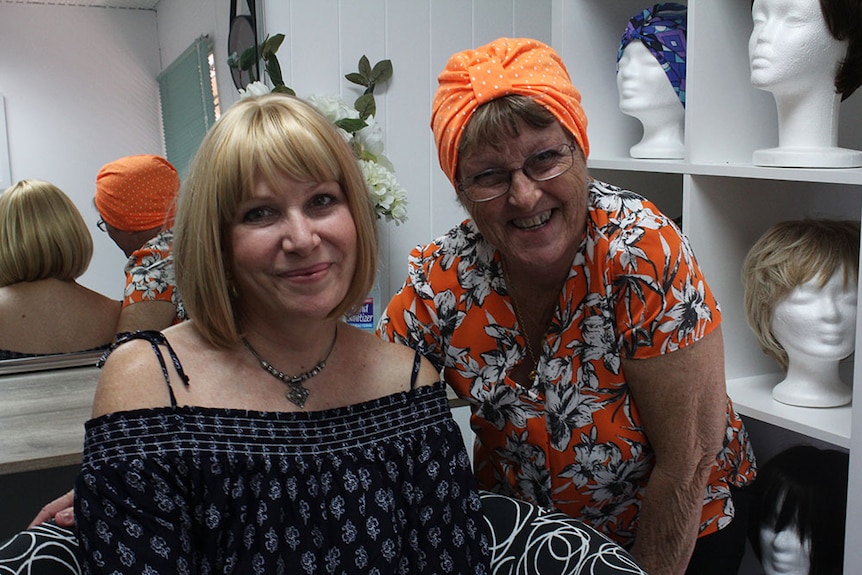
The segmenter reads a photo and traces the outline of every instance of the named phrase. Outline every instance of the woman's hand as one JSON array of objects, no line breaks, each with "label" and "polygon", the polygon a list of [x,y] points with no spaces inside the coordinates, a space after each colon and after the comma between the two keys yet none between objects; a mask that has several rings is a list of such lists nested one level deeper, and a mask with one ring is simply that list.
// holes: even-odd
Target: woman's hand
[{"label": "woman's hand", "polygon": [[43,507],[37,515],[27,527],[30,528],[53,519],[56,524],[62,527],[73,527],[75,523],[73,508],[74,496],[74,490],[70,490],[65,494],[52,501]]}]

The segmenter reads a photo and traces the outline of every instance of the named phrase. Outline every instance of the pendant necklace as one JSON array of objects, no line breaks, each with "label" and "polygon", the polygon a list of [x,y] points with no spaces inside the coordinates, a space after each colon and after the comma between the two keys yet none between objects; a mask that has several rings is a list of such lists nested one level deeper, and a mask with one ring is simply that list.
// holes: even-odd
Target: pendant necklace
[{"label": "pendant necklace", "polygon": [[285,396],[287,400],[301,408],[303,408],[310,393],[309,389],[303,386],[303,382],[317,375],[326,367],[326,363],[330,356],[335,346],[338,331],[336,326],[334,337],[324,357],[314,366],[309,370],[294,376],[289,375],[282,372],[263,359],[245,338],[242,339],[243,344],[258,362],[261,367],[271,375],[288,386]]},{"label": "pendant necklace", "polygon": [[538,360],[533,350],[526,324],[523,320],[520,314],[519,308],[511,289],[512,284],[509,278],[508,273],[504,265],[501,265],[509,296],[512,303],[512,307],[517,321],[520,327],[525,341],[527,353],[532,365],[529,375],[530,386],[533,387],[538,384]]}]

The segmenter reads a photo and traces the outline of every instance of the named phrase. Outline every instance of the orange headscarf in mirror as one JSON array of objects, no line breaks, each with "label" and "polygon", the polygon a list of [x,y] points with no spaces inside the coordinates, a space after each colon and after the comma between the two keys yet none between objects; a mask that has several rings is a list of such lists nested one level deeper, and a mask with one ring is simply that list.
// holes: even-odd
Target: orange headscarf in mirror
[{"label": "orange headscarf in mirror", "polygon": [[161,227],[172,227],[176,196],[180,186],[180,181],[177,171],[166,159],[156,155],[143,154],[124,157],[109,163],[102,167],[97,175],[94,202],[103,220],[116,229],[129,232],[135,232]]},{"label": "orange headscarf in mirror", "polygon": [[481,47],[457,53],[450,58],[445,68],[438,78],[438,88],[433,102],[431,124],[437,146],[440,166],[455,185],[458,156],[458,147],[465,127],[475,110],[483,104],[503,96],[514,94],[530,97],[550,111],[573,136],[586,157],[590,154],[586,130],[587,119],[583,110],[579,91],[573,86],[566,68],[556,51],[542,42],[532,39],[501,38]]}]

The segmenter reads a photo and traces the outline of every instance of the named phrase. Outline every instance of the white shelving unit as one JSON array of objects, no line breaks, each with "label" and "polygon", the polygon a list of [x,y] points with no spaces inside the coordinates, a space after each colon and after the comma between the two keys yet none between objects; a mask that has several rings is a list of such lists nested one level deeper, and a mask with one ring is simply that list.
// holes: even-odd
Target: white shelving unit
[{"label": "white shelving unit", "polygon": [[[862,429],[862,399],[842,408],[816,409],[787,406],[772,400],[771,389],[782,377],[776,363],[762,353],[745,319],[740,271],[743,260],[753,242],[775,222],[806,217],[862,218],[862,169],[825,170],[768,168],[751,165],[752,151],[777,145],[777,116],[772,95],[750,86],[747,42],[752,28],[749,2],[725,0],[688,0],[688,16],[686,102],[686,152],[684,161],[638,160],[629,157],[627,149],[641,139],[640,122],[619,112],[615,75],[615,60],[620,37],[629,18],[655,2],[624,0],[605,2],[593,0],[559,0],[554,4],[553,45],[559,50],[581,95],[590,122],[588,130],[591,144],[590,169],[595,177],[622,185],[653,199],[670,217],[682,217],[683,227],[695,250],[699,262],[722,307],[728,391],[739,412],[781,433],[785,431],[851,451],[850,485],[862,485],[862,433],[850,434],[855,419],[857,429]],[[845,571],[850,574],[862,561],[862,497],[851,487],[848,502]],[[839,146],[862,149],[862,90],[841,104]],[[856,381],[862,379],[862,361],[854,368],[850,359],[846,369]],[[857,354],[862,344],[862,336],[857,336]],[[758,436],[751,437],[756,451]]]}]

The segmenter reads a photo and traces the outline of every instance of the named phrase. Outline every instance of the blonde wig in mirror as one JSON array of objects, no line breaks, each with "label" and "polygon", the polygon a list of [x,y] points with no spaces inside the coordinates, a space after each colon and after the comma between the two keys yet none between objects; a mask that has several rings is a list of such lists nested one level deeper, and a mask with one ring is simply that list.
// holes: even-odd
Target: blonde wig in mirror
[{"label": "blonde wig in mirror", "polygon": [[83,217],[71,199],[61,190],[49,182],[38,180],[21,180],[0,195],[0,286],[51,278],[67,281],[75,280],[87,270],[93,254],[93,240]]}]

